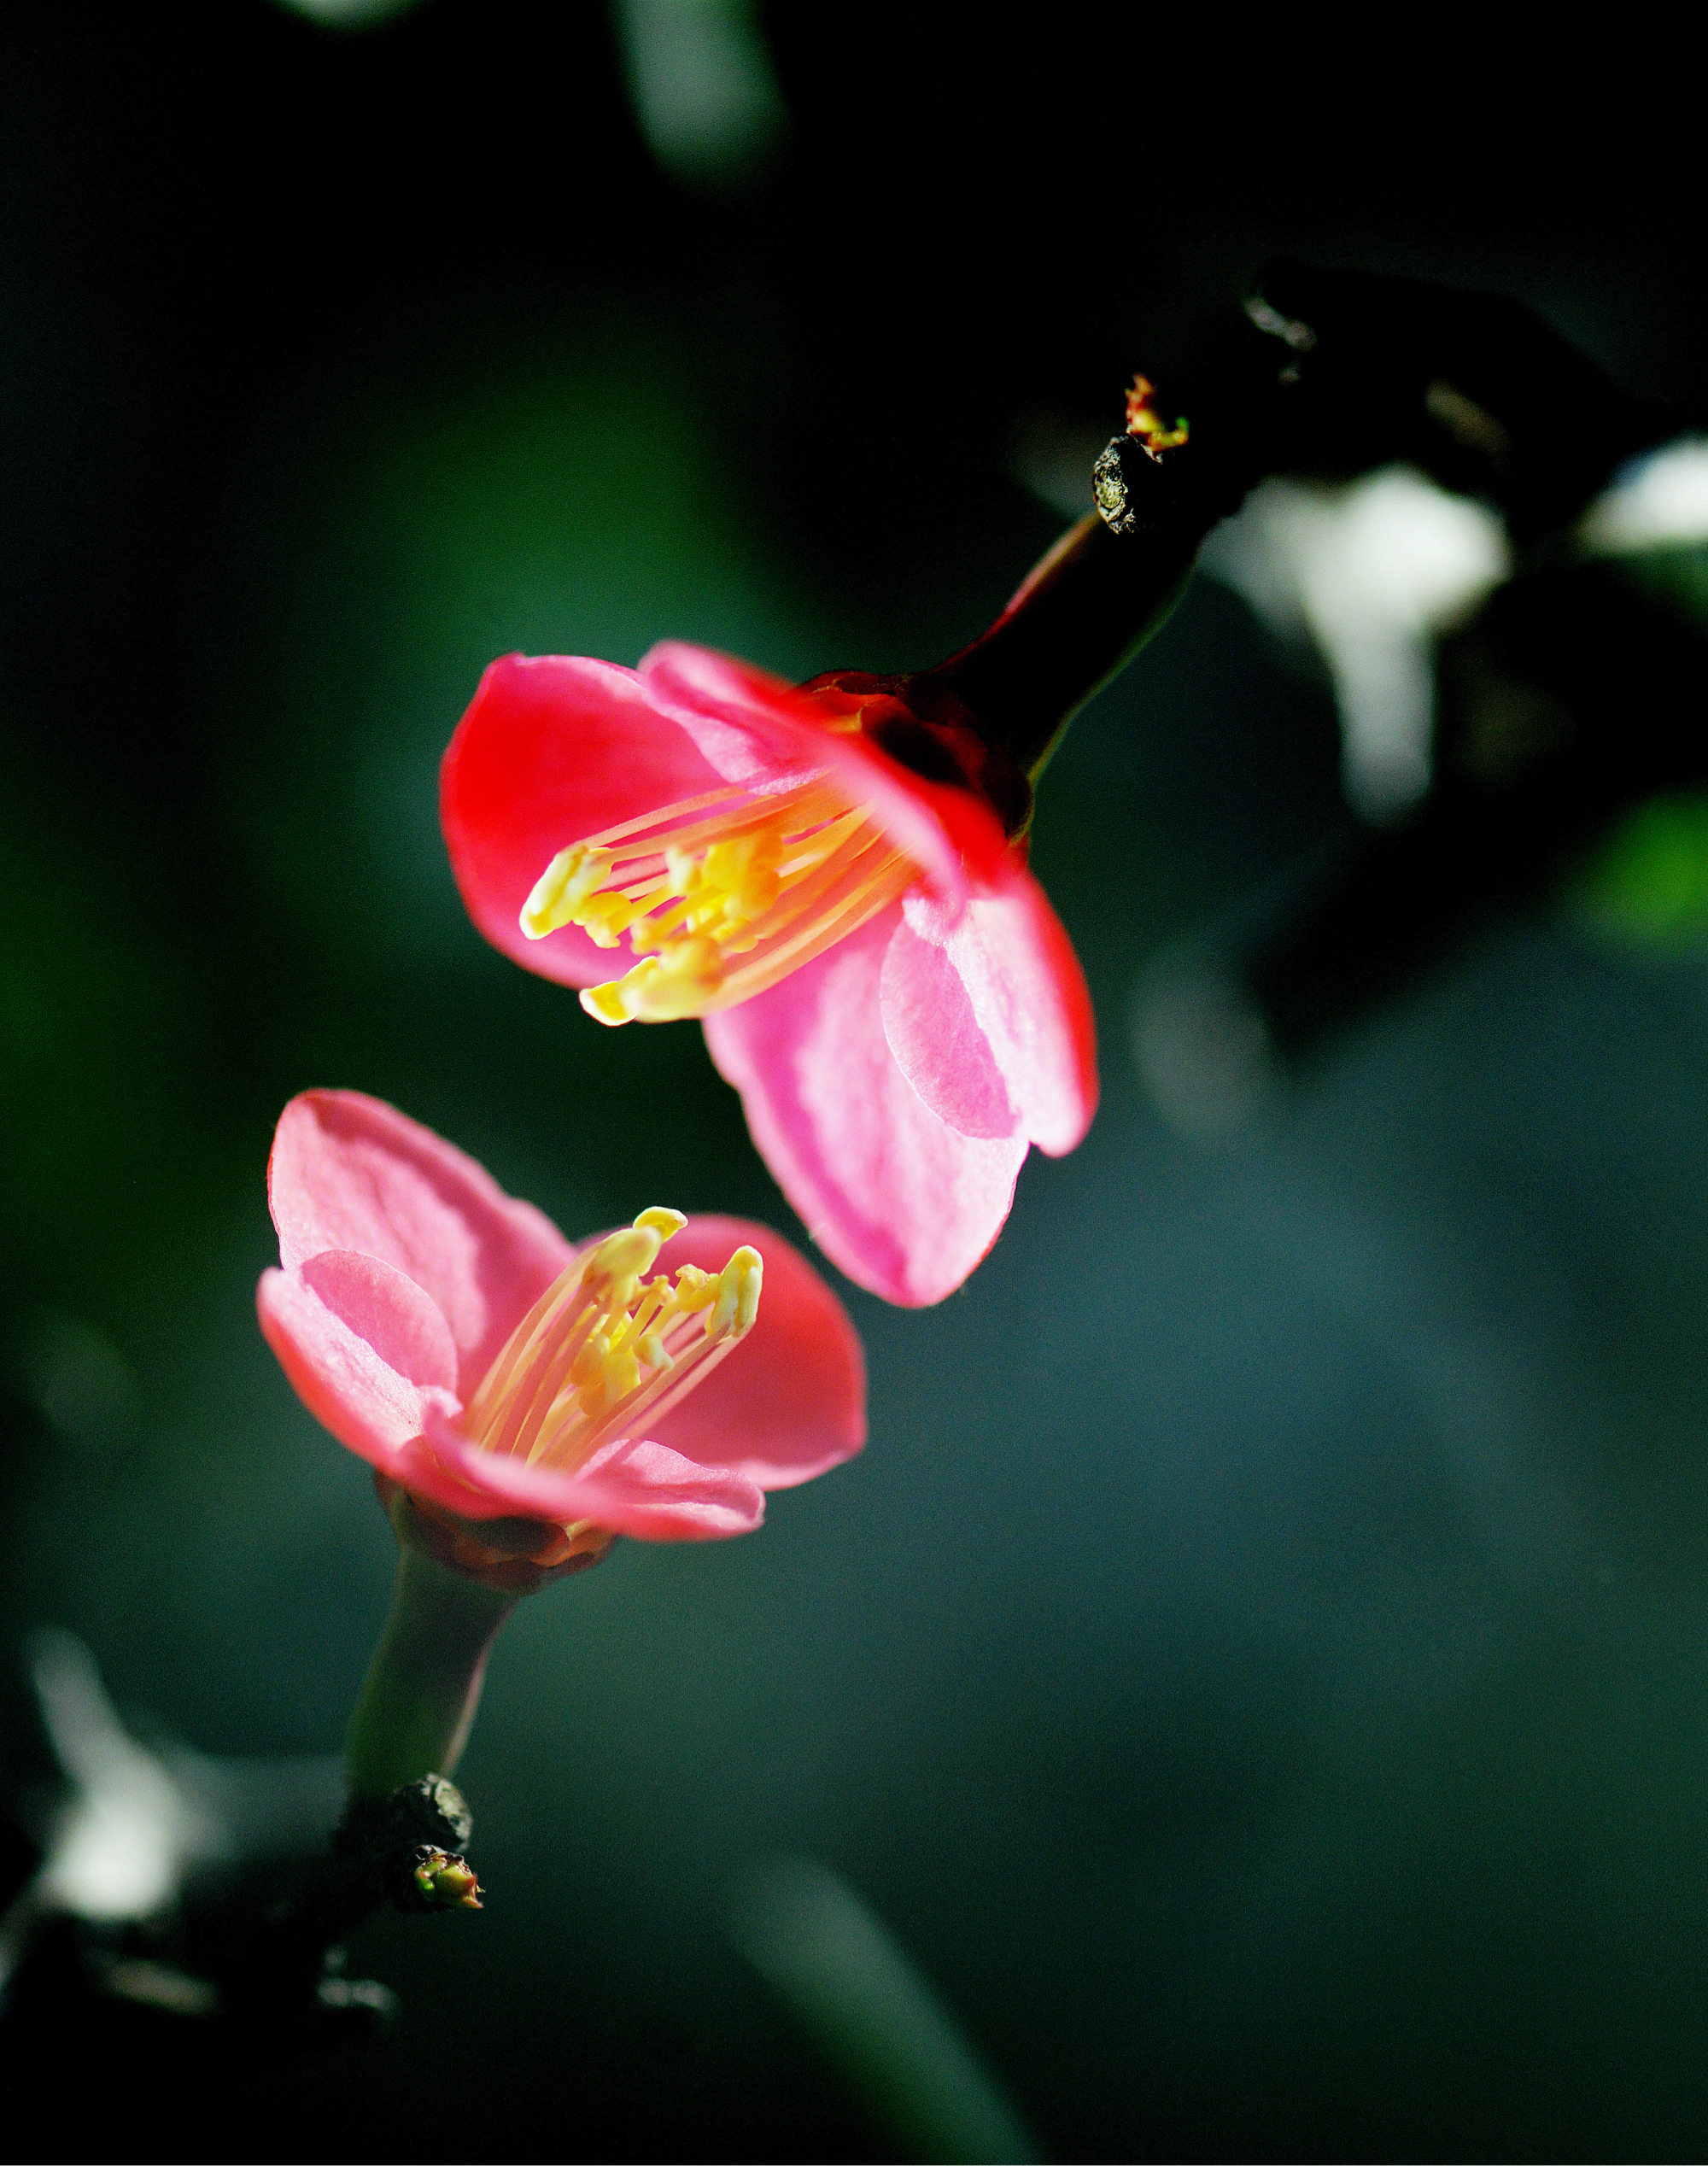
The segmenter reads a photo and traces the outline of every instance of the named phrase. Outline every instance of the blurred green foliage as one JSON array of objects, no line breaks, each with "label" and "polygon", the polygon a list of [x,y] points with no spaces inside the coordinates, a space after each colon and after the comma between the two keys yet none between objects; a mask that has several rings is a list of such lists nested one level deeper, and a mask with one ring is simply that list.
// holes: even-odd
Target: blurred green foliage
[{"label": "blurred green foliage", "polygon": [[1583,876],[1582,904],[1593,924],[1641,945],[1673,947],[1694,943],[1708,933],[1708,795],[1692,792],[1652,799],[1625,817],[1596,853]]}]

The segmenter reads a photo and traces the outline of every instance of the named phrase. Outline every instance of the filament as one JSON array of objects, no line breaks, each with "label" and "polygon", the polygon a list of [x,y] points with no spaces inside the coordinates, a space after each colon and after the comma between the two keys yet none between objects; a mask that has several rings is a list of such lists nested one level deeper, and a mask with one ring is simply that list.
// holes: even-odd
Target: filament
[{"label": "filament", "polygon": [[524,934],[536,940],[564,925],[578,925],[601,947],[627,947],[634,963],[623,975],[581,993],[582,1006],[607,1024],[702,1015],[753,997],[855,930],[904,893],[919,877],[918,867],[895,848],[869,814],[821,779],[768,794],[729,785],[613,825],[558,852],[530,893],[519,920]]}]

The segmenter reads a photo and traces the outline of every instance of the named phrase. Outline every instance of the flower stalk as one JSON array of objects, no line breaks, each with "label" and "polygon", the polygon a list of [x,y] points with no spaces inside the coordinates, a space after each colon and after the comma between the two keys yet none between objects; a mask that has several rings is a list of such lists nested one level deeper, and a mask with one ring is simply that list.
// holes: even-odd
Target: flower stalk
[{"label": "flower stalk", "polygon": [[1189,582],[1198,549],[1214,517],[1184,515],[1155,523],[1142,534],[1117,535],[1094,510],[1066,532],[1032,571],[997,620],[973,642],[921,676],[954,692],[969,711],[971,727],[984,743],[999,750],[1034,784],[1073,716],[1165,623]]},{"label": "flower stalk", "polygon": [[519,1598],[447,1567],[415,1544],[408,1530],[413,1507],[401,1490],[391,1499],[391,1516],[398,1536],[399,1561],[390,1613],[353,1712],[345,1742],[353,1797],[377,1800],[426,1776],[452,1774],[465,1747],[477,1711],[490,1646]]}]

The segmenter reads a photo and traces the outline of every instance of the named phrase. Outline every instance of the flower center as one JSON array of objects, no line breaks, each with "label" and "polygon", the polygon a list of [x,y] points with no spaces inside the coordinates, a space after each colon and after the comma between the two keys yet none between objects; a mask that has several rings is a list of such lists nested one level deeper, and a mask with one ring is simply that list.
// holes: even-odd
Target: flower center
[{"label": "flower center", "polygon": [[821,780],[765,794],[733,786],[670,805],[583,839],[556,854],[520,912],[521,929],[531,940],[574,923],[601,947],[617,948],[623,940],[637,960],[624,975],[580,992],[582,1006],[607,1025],[699,1016],[749,998],[810,960],[901,895],[920,875],[866,813]]},{"label": "flower center", "polygon": [[646,1279],[662,1245],[687,1222],[681,1213],[654,1207],[565,1268],[524,1317],[481,1382],[465,1413],[465,1433],[477,1447],[571,1472],[613,1437],[635,1434],[640,1420],[654,1421],[698,1385],[751,1329],[757,1313],[763,1261],[751,1246],[738,1247],[719,1273],[687,1267]]}]

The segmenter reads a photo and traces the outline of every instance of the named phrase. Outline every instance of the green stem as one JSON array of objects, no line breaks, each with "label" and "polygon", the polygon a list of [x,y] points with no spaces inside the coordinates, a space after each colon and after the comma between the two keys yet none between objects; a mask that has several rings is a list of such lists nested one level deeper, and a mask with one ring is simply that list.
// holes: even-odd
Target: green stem
[{"label": "green stem", "polygon": [[397,1575],[390,1614],[351,1718],[346,1741],[352,1792],[355,1798],[379,1799],[429,1774],[453,1773],[473,1722],[491,1643],[517,1601],[446,1568],[401,1537]]}]

